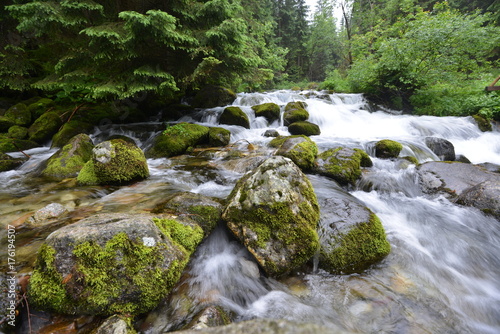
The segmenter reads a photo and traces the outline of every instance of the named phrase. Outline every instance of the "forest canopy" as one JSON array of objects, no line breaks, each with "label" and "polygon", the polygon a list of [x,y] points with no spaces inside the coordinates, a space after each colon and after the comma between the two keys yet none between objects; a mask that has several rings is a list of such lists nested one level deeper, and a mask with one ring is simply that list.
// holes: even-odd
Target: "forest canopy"
[{"label": "forest canopy", "polygon": [[13,95],[17,92],[96,100],[126,99],[145,93],[168,98],[181,95],[210,84],[248,91],[290,87],[333,89],[337,91],[364,93],[376,102],[395,108],[430,114],[468,114],[481,112],[490,118],[500,113],[500,99],[497,93],[485,94],[483,88],[498,76],[500,47],[500,4],[493,0],[472,1],[392,0],[318,0],[315,8],[308,9],[304,0],[210,0],[136,1],[55,0],[51,1],[2,0],[0,11],[0,33],[6,37],[0,44],[0,89],[3,95]]}]

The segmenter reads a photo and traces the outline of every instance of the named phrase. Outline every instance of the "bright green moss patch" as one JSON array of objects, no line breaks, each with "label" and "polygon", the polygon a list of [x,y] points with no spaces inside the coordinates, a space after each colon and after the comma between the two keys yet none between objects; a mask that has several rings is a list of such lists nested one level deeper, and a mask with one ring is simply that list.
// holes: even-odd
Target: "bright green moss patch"
[{"label": "bright green moss patch", "polygon": [[272,122],[279,119],[280,115],[280,106],[275,103],[263,103],[265,104],[255,105],[257,106],[252,106],[252,110],[254,110],[256,118],[257,117],[264,117],[270,122]]},{"label": "bright green moss patch", "polygon": [[156,137],[152,148],[147,152],[148,156],[155,158],[164,157],[170,157],[183,154],[191,147],[208,143],[208,138],[209,128],[198,124],[180,123],[175,125],[167,127],[167,129],[160,135]]},{"label": "bright green moss patch", "polygon": [[359,149],[351,149],[341,147],[328,150],[318,155],[318,160],[320,167],[318,168],[318,172],[323,175],[330,177],[334,179],[341,184],[354,184],[361,175],[361,167],[367,167],[372,166],[371,160],[367,153]]},{"label": "bright green moss patch", "polygon": [[222,113],[219,120],[220,124],[236,125],[244,127],[248,129],[250,126],[249,119],[247,115],[238,107],[226,107]]},{"label": "bright green moss patch", "polygon": [[90,159],[82,168],[79,173],[77,177],[78,183],[81,185],[97,185],[99,184],[99,180],[95,172],[94,165],[93,163]]},{"label": "bright green moss patch", "polygon": [[389,158],[397,158],[403,147],[401,143],[391,140],[385,139],[377,142],[375,146],[375,153],[377,157],[386,159]]},{"label": "bright green moss patch", "polygon": [[380,260],[389,254],[391,248],[389,242],[387,241],[385,231],[380,221],[376,215],[371,213],[369,221],[358,225],[347,233],[336,236],[336,245],[322,248],[321,255],[324,262],[322,265],[332,272],[341,273],[347,273],[354,272],[366,269],[370,265]]},{"label": "bright green moss patch", "polygon": [[279,137],[272,140],[269,145],[272,147],[280,147],[276,154],[289,158],[301,169],[307,171],[312,169],[318,152],[317,146],[309,137],[302,135],[297,136]]},{"label": "bright green moss patch", "polygon": [[196,249],[196,248],[202,240],[204,236],[203,230],[200,226],[196,225],[191,226],[183,224],[173,219],[166,219],[154,218],[153,220],[156,225],[165,235],[169,237],[176,243],[181,246],[186,250],[188,254],[192,254]]}]

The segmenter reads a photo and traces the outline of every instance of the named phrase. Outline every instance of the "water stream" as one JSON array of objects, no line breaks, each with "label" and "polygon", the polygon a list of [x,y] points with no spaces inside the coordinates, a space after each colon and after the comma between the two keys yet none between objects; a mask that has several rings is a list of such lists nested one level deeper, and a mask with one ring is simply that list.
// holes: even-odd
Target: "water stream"
[{"label": "water stream", "polygon": [[[322,134],[310,138],[323,150],[340,145],[362,148],[371,154],[374,164],[351,193],[375,212],[381,218],[393,251],[384,261],[363,273],[350,275],[334,275],[314,269],[279,282],[263,276],[249,254],[220,227],[199,248],[189,268],[192,298],[204,298],[209,295],[237,315],[240,320],[252,318],[282,318],[316,323],[357,333],[500,333],[500,222],[473,208],[460,207],[441,197],[423,195],[416,181],[416,167],[398,161],[381,160],[373,157],[373,144],[380,139],[395,139],[405,145],[401,155],[416,157],[421,163],[440,159],[424,145],[425,136],[443,137],[454,144],[456,153],[465,156],[473,163],[500,163],[500,132],[481,133],[471,117],[447,117],[413,116],[371,109],[361,95],[324,94],[321,98],[285,91],[265,93],[240,94],[234,104],[240,106],[249,116],[252,128],[246,129],[236,126],[223,126],[232,131],[232,142],[234,146],[250,143],[272,155],[266,144],[272,139],[261,136],[268,129],[276,129],[281,135],[289,134],[280,121],[270,124],[254,115],[251,106],[271,101],[282,106],[291,101],[306,101],[311,123],[319,124]],[[145,212],[168,195],[180,191],[190,191],[224,199],[243,173],[236,168],[224,168],[218,154],[148,160],[151,177],[130,187],[82,187],[41,184],[28,176],[55,151],[46,148],[27,151],[33,157],[18,170],[0,173],[0,211],[6,224],[53,201],[64,204],[70,209],[83,212]],[[126,134],[143,148],[148,146],[155,132],[161,129],[160,123],[97,129],[93,136],[95,144],[112,134]],[[327,198],[340,188],[335,182],[317,175],[308,175],[319,199]],[[218,125],[217,118],[224,108],[214,108],[183,117],[180,121],[191,121],[210,126]]]}]

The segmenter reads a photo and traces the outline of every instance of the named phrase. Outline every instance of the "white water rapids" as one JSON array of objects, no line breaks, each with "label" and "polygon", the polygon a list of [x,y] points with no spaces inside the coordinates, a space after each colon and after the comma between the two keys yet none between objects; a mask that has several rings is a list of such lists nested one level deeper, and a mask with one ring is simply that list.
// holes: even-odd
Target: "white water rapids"
[{"label": "white water rapids", "polygon": [[[387,258],[366,272],[350,275],[332,275],[321,270],[311,270],[280,282],[262,277],[247,251],[219,228],[199,248],[189,268],[190,298],[205,298],[208,294],[241,319],[258,318],[277,318],[316,323],[351,333],[500,333],[500,222],[476,209],[458,206],[441,197],[423,195],[416,181],[416,167],[395,161],[378,159],[373,156],[373,144],[380,139],[393,139],[403,144],[402,156],[415,156],[421,163],[439,158],[424,145],[425,136],[445,138],[454,144],[456,153],[465,156],[474,164],[487,163],[500,164],[500,131],[484,133],[480,131],[471,117],[440,117],[402,115],[392,112],[371,110],[361,95],[324,94],[321,99],[287,91],[265,93],[239,94],[233,105],[240,106],[251,119],[251,129],[234,126],[219,125],[217,120],[224,107],[204,110],[197,115],[183,117],[180,121],[193,121],[210,126],[222,126],[232,131],[232,143],[244,141],[263,147],[272,139],[261,136],[268,129],[276,129],[280,134],[287,135],[288,131],[279,121],[269,125],[263,118],[256,118],[250,106],[273,101],[283,107],[290,101],[306,101],[311,122],[320,125],[321,135],[311,137],[321,151],[340,145],[362,148],[372,155],[373,165],[351,193],[377,214],[385,228],[393,250]],[[132,186],[92,195],[90,199],[82,200],[80,205],[99,206],[104,211],[122,210],[138,202],[180,191],[190,191],[224,199],[242,174],[216,167],[219,161],[189,169],[183,169],[179,159],[149,159],[151,177]],[[44,148],[27,151],[33,157],[18,170],[0,173],[0,211],[15,216],[21,215],[10,203],[13,194],[29,198],[23,202],[36,200],[42,206],[43,201],[34,195],[38,192],[21,180],[42,161],[54,152]],[[308,175],[320,200],[339,190],[334,181],[315,175]],[[96,143],[109,134],[126,133],[144,148],[151,136],[115,128],[105,134],[100,129],[93,137]],[[78,186],[71,194],[66,190],[65,197],[77,196]],[[364,190],[364,182],[372,185],[369,192]],[[47,191],[52,200],[57,189]],[[128,196],[132,199],[128,202],[122,200]]]}]

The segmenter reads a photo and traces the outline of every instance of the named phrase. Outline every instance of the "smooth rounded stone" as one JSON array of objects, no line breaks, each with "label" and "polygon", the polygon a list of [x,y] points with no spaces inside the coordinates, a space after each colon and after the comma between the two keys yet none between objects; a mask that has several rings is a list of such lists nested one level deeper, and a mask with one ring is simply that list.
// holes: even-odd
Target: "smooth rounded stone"
[{"label": "smooth rounded stone", "polygon": [[313,123],[306,121],[298,121],[293,123],[288,126],[288,131],[293,135],[304,135],[309,136],[316,135],[320,135],[321,133],[319,126]]},{"label": "smooth rounded stone", "polygon": [[498,179],[494,180],[485,181],[463,191],[457,199],[456,203],[463,205],[475,207],[488,214],[493,215],[496,219],[500,220],[500,176]]},{"label": "smooth rounded stone", "polygon": [[279,156],[274,156],[266,160],[254,170],[248,173],[239,180],[228,198],[222,217],[228,227],[240,242],[250,251],[269,276],[281,276],[305,264],[315,253],[319,244],[316,229],[319,217],[319,209],[314,191],[310,182],[302,172],[290,159]]},{"label": "smooth rounded stone", "polygon": [[279,147],[275,154],[289,158],[300,168],[305,171],[311,170],[314,166],[315,160],[318,153],[318,149],[316,144],[306,136],[300,135],[302,136],[297,136],[279,137],[273,140],[268,144],[272,147]]},{"label": "smooth rounded stone", "polygon": [[80,171],[83,167],[92,157],[92,150],[94,146],[89,136],[85,134],[80,134],[73,137],[63,148],[58,151],[47,160],[47,165],[42,172],[43,175],[52,179],[62,179],[66,178],[77,177]]},{"label": "smooth rounded stone", "polygon": [[334,273],[345,273],[360,272],[366,269],[371,265],[381,260],[389,254],[391,247],[387,240],[385,231],[378,217],[368,208],[353,196],[338,189],[332,197],[320,200],[321,216],[318,232],[320,239],[320,247],[319,267]]},{"label": "smooth rounded stone", "polygon": [[56,220],[69,211],[64,206],[58,203],[52,203],[39,210],[35,212],[35,214],[28,218],[26,221],[27,224],[33,226],[40,226],[48,224]]},{"label": "smooth rounded stone", "polygon": [[97,144],[92,150],[92,159],[88,161],[81,170],[77,178],[79,184],[86,185],[91,185],[122,184],[140,180],[149,177],[149,171],[147,162],[143,151],[134,144],[120,139],[114,139]]},{"label": "smooth rounded stone", "polygon": [[192,253],[203,238],[203,231],[199,226],[176,219],[167,217],[159,218],[151,215],[131,214],[101,214],[89,217],[59,229],[49,235],[38,251],[37,263],[30,279],[29,291],[30,303],[39,308],[65,314],[111,315],[117,313],[141,314],[154,308],[170,291],[177,282]]},{"label": "smooth rounded stone", "polygon": [[189,334],[205,333],[230,334],[300,334],[346,334],[347,332],[339,329],[323,326],[311,323],[303,323],[286,320],[262,319],[254,319],[251,320],[235,323],[229,325],[195,330],[190,330],[180,331],[176,333]]},{"label": "smooth rounded stone", "polygon": [[273,129],[268,129],[270,130],[266,130],[263,135],[265,137],[276,137],[280,136],[279,132],[278,131]]},{"label": "smooth rounded stone", "polygon": [[331,178],[343,185],[349,184],[354,185],[356,181],[360,178],[362,172],[361,167],[371,167],[373,164],[371,159],[365,151],[355,148],[339,147],[330,149],[319,154],[315,162],[315,172],[317,173]]},{"label": "smooth rounded stone", "polygon": [[233,107],[226,107],[220,116],[219,121],[221,124],[234,125],[241,126],[248,129],[250,128],[250,122],[248,117],[246,113],[242,111],[240,107],[231,106]]},{"label": "smooth rounded stone", "polygon": [[121,317],[117,315],[113,315],[105,320],[92,334],[133,334],[137,333],[131,325]]},{"label": "smooth rounded stone", "polygon": [[28,130],[29,140],[42,144],[45,142],[50,140],[58,131],[62,124],[62,122],[59,116],[56,112],[49,111],[43,114],[30,126]]},{"label": "smooth rounded stone", "polygon": [[258,105],[252,106],[252,110],[254,110],[256,118],[257,117],[262,117],[266,118],[269,123],[271,123],[277,120],[279,120],[280,116],[280,106],[275,103],[265,103]]},{"label": "smooth rounded stone", "polygon": [[376,157],[380,158],[385,159],[397,158],[403,147],[401,143],[391,140],[385,139],[377,142],[376,141],[375,148],[375,153]]},{"label": "smooth rounded stone", "polygon": [[425,137],[425,143],[428,148],[438,156],[441,160],[446,161],[455,161],[456,157],[454,148],[453,144],[449,141],[445,139],[436,137]]}]

